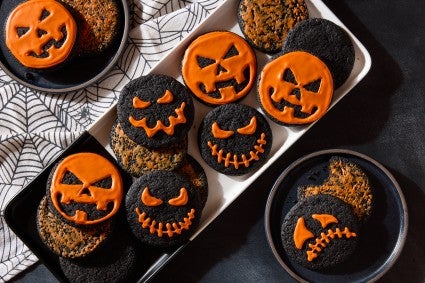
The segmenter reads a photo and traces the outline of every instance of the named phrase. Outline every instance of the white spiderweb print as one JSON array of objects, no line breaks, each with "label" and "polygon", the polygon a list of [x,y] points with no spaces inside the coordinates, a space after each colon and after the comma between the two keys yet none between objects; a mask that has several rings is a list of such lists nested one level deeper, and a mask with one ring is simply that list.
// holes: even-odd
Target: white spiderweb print
[{"label": "white spiderweb print", "polygon": [[38,260],[6,225],[3,215],[7,203],[46,166],[51,162],[89,126],[117,101],[121,89],[132,79],[145,74],[198,24],[224,0],[183,1],[179,0],[129,0],[131,30],[124,53],[114,68],[100,81],[84,89],[61,95],[41,93],[30,89],[16,82],[0,69],[0,232],[0,283],[9,280]]}]

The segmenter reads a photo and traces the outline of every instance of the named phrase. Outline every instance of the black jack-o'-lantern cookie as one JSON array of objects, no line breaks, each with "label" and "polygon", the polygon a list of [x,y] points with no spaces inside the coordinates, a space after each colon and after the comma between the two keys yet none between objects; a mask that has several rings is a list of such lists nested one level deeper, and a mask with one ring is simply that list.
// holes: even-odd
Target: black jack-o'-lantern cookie
[{"label": "black jack-o'-lantern cookie", "polygon": [[188,239],[197,227],[199,223],[202,211],[202,204],[198,190],[194,187],[191,181],[173,171],[152,171],[138,178],[131,186],[126,196],[125,203],[126,217],[132,232],[143,244],[163,248],[181,244],[188,240]]},{"label": "black jack-o'-lantern cookie", "polygon": [[332,76],[326,64],[316,57],[306,52],[298,51],[287,53],[272,60],[266,64],[261,73],[258,84],[258,100],[262,108],[269,117],[280,125],[298,125],[311,123],[322,117],[328,109],[331,103],[333,95],[333,83]]},{"label": "black jack-o'-lantern cookie", "polygon": [[304,51],[310,53],[319,58],[327,65],[333,77],[335,90],[342,85],[350,75],[354,65],[355,57],[355,52],[353,43],[348,33],[343,28],[329,20],[321,18],[311,18],[297,24],[288,34],[282,48],[282,53],[286,53],[294,51]]},{"label": "black jack-o'-lantern cookie", "polygon": [[80,152],[68,156],[58,162],[54,167],[48,179],[46,189],[46,193],[50,209],[64,221],[74,226],[83,225],[95,225],[112,219],[118,213],[124,195],[123,182],[120,172],[116,166],[110,161],[99,154],[87,152]]},{"label": "black jack-o'-lantern cookie", "polygon": [[150,149],[134,142],[134,141],[130,139],[122,129],[121,125],[116,121],[111,128],[110,139],[110,146],[116,157],[119,164],[126,172],[135,177],[138,177],[150,171],[157,170],[175,170],[184,164],[187,151],[187,138],[178,143],[176,143],[167,147]]},{"label": "black jack-o'-lantern cookie", "polygon": [[241,175],[251,172],[263,164],[266,160],[270,152],[272,144],[272,132],[268,123],[264,116],[258,111],[252,107],[241,104],[228,104],[217,107],[208,113],[200,124],[198,135],[198,143],[202,157],[209,166],[222,173],[229,175]]},{"label": "black jack-o'-lantern cookie", "polygon": [[353,255],[357,246],[358,236],[358,223],[351,207],[347,204],[338,198],[330,195],[316,195],[307,198],[297,203],[286,215],[283,221],[281,229],[281,236],[283,247],[289,259],[309,269],[316,270],[322,270],[335,267],[347,260]]},{"label": "black jack-o'-lantern cookie", "polygon": [[182,141],[187,138],[187,134],[193,122],[194,116],[194,108],[192,99],[185,86],[175,79],[169,76],[160,74],[150,74],[130,81],[122,90],[118,101],[117,108],[118,121],[126,134],[131,140],[148,148],[153,148],[166,147]]},{"label": "black jack-o'-lantern cookie", "polygon": [[283,1],[267,0],[260,1],[250,0],[241,0],[239,4],[238,13],[238,22],[242,32],[250,44],[255,48],[264,52],[272,54],[281,51],[282,45],[289,31],[298,23],[309,17],[307,6],[304,0],[287,0]]},{"label": "black jack-o'-lantern cookie", "polygon": [[241,37],[233,32],[225,31],[216,31],[203,34],[190,43],[185,52],[182,62],[182,76],[185,83],[195,97],[201,102],[211,106],[222,105],[238,101],[247,95],[252,88],[255,82],[257,67],[256,57],[254,52],[248,43]]}]

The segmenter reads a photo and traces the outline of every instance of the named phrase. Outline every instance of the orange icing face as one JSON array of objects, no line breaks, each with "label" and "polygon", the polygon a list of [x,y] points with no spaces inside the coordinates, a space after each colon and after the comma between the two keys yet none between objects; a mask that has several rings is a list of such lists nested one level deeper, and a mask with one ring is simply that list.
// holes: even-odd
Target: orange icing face
[{"label": "orange icing face", "polygon": [[300,51],[287,53],[268,63],[262,71],[258,86],[258,93],[260,102],[266,113],[279,123],[288,124],[303,124],[310,123],[317,120],[325,114],[331,102],[333,94],[333,82],[331,74],[327,66],[318,58],[308,53]]},{"label": "orange icing face", "polygon": [[[148,216],[146,212],[143,212],[137,207],[134,209],[138,216],[138,220],[141,225],[143,229],[148,229],[150,234],[155,234],[159,237],[162,237],[164,234],[170,237],[181,234],[183,230],[188,230],[192,224],[192,221],[195,217],[195,209],[191,208],[190,210],[182,220],[171,223],[164,223],[160,221],[156,220],[149,216]],[[151,195],[148,187],[145,187],[141,195],[141,200],[143,204],[148,207],[155,207],[163,205],[164,201],[161,199]],[[172,206],[178,207],[187,205],[189,200],[187,189],[183,187],[180,191],[179,195],[175,197],[168,200],[168,204]]]},{"label": "orange icing face", "polygon": [[208,104],[215,105],[221,105],[237,101],[246,95],[251,89],[255,80],[257,67],[255,54],[247,42],[239,36],[231,32],[223,31],[210,32],[199,37],[192,42],[188,47],[184,55],[182,66],[182,75],[185,83],[195,96]]},{"label": "orange icing face", "polygon": [[[308,261],[312,261],[317,258],[319,254],[333,239],[338,238],[342,238],[344,237],[348,239],[352,237],[356,237],[358,235],[356,233],[349,230],[346,226],[342,231],[340,228],[336,228],[333,230],[329,229],[325,232],[322,232],[316,239],[314,244],[308,244],[308,248],[309,248],[306,252]],[[297,249],[302,249],[304,244],[307,240],[315,237],[314,233],[313,233],[306,227],[304,218],[300,217],[297,221],[294,231],[293,237],[294,243]],[[333,223],[338,223],[338,220],[335,216],[327,214],[313,214],[312,217],[313,218],[321,223],[322,228],[325,228],[329,225]]]},{"label": "orange icing face", "polygon": [[6,44],[13,56],[23,65],[30,68],[40,69],[47,68],[58,65],[67,59],[75,43],[77,32],[77,26],[70,12],[58,2],[53,0],[31,0],[22,3],[13,10],[8,19],[6,25]]},{"label": "orange icing face", "polygon": [[[69,156],[62,160],[53,173],[52,182],[50,188],[50,195],[54,206],[59,213],[66,219],[73,222],[86,225],[100,223],[110,218],[117,213],[121,203],[123,195],[123,186],[121,176],[117,168],[109,161],[105,158],[97,154],[91,153],[78,153]],[[64,210],[64,206],[69,205],[75,204],[94,205],[98,211],[103,211],[100,217],[95,219],[89,219],[88,215],[86,211],[77,209],[74,215],[70,215]],[[73,182],[68,181],[71,178]]]}]

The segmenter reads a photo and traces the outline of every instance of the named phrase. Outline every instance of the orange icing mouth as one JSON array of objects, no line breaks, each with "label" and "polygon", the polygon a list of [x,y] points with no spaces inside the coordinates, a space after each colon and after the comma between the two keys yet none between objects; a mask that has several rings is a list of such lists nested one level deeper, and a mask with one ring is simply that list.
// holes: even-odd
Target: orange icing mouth
[{"label": "orange icing mouth", "polygon": [[264,152],[263,145],[266,145],[265,135],[266,134],[262,133],[260,139],[257,140],[257,144],[254,145],[254,149],[249,152],[250,157],[248,158],[245,154],[241,154],[241,156],[236,155],[238,154],[233,154],[229,152],[225,153],[223,149],[219,149],[217,152],[218,146],[219,145],[215,144],[208,140],[208,146],[210,147],[212,156],[217,156],[217,162],[221,164],[223,162],[225,167],[230,167],[228,166],[233,165],[235,169],[238,169],[240,165],[244,165],[245,167],[249,167],[251,161],[256,160],[260,160],[258,155]]},{"label": "orange icing mouth", "polygon": [[[156,233],[158,237],[162,237],[164,233],[171,238],[175,234],[181,234],[183,230],[188,230],[192,223],[192,221],[195,217],[194,212],[195,214],[195,209],[192,208],[187,214],[187,217],[184,218],[182,223],[181,221],[177,223],[176,222],[163,224],[162,222],[158,222],[155,220],[153,220],[149,217],[146,218],[147,215],[146,212],[141,213],[138,207],[135,210],[139,217],[138,221],[142,224],[142,228],[149,229],[150,234],[154,234]],[[159,227],[155,227],[157,223]],[[165,230],[164,228],[165,225]]]}]

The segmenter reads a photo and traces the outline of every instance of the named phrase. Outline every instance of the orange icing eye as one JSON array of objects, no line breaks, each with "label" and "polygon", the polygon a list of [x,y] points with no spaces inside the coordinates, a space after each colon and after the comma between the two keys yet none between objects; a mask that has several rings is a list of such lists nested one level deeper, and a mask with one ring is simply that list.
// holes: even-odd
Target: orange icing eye
[{"label": "orange icing eye", "polygon": [[161,199],[151,196],[149,191],[148,187],[145,187],[144,191],[142,193],[141,197],[142,203],[146,205],[147,206],[158,206],[162,204],[163,202]]},{"label": "orange icing eye", "polygon": [[220,128],[217,122],[214,122],[212,125],[212,133],[215,138],[225,139],[228,138],[234,134],[234,132],[230,130],[224,130]]},{"label": "orange icing eye", "polygon": [[137,109],[144,109],[150,106],[151,104],[152,103],[148,102],[142,100],[136,96],[133,99],[133,107]]},{"label": "orange icing eye", "polygon": [[312,218],[320,222],[322,227],[323,228],[327,227],[330,224],[334,223],[338,223],[338,222],[337,218],[332,215],[326,214],[314,214],[313,213]]},{"label": "orange icing eye", "polygon": [[157,103],[162,104],[168,104],[172,102],[174,98],[172,93],[168,90],[167,89],[165,93],[162,97],[158,98]]},{"label": "orange icing eye", "polygon": [[294,240],[294,243],[297,249],[301,249],[305,241],[309,239],[314,237],[314,234],[310,231],[307,228],[303,217],[300,217],[297,222],[294,232],[293,236]]},{"label": "orange icing eye", "polygon": [[183,206],[187,204],[188,200],[188,196],[187,191],[185,188],[181,188],[179,196],[175,198],[169,200],[168,204],[175,206]]},{"label": "orange icing eye", "polygon": [[257,126],[257,121],[255,116],[253,116],[250,121],[250,123],[246,126],[237,130],[238,133],[245,135],[253,135],[251,134],[255,133]]}]

